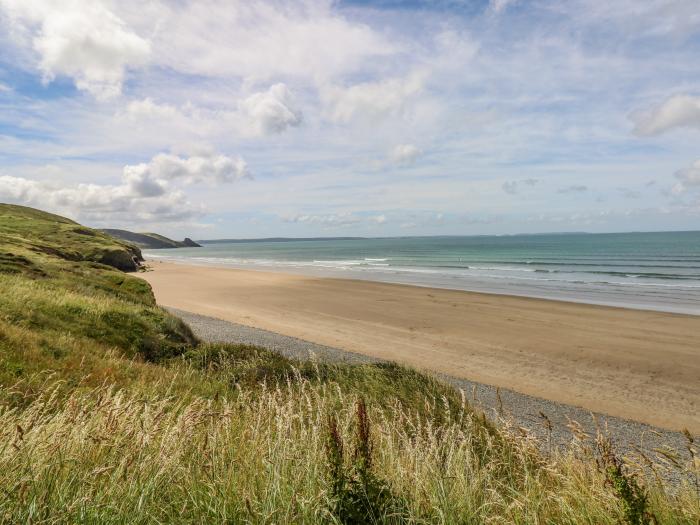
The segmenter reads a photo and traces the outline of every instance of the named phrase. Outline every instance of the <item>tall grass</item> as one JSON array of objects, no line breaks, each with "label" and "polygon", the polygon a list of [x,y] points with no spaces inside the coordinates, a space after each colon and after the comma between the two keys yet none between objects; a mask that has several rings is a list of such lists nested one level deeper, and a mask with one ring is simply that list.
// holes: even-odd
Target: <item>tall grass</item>
[{"label": "tall grass", "polygon": [[[318,382],[296,373],[274,386],[239,387],[228,397],[182,401],[168,393],[143,395],[106,386],[63,396],[57,383],[23,409],[4,407],[0,413],[0,522],[46,523],[329,523],[352,522],[352,516],[339,512],[339,500],[349,488],[337,488],[339,476],[356,477],[354,500],[368,512],[354,522],[411,523],[625,523],[628,518],[623,501],[587,447],[577,447],[545,458],[532,438],[489,429],[465,403],[453,411],[447,398],[426,397],[420,410],[407,408],[398,401],[382,407],[335,382]],[[647,498],[645,512],[659,523],[696,523],[700,515],[700,499],[692,483],[664,486],[642,472],[633,478]],[[369,491],[357,475],[370,475],[384,492],[382,503]]]},{"label": "tall grass", "polygon": [[684,455],[664,449],[657,457],[621,458],[603,435],[596,442],[574,441],[567,450],[550,450],[524,432],[497,427],[475,411],[453,389],[424,374],[392,364],[337,365],[292,361],[272,352],[244,345],[201,344],[181,321],[156,306],[149,284],[100,263],[129,260],[134,251],[106,236],[62,218],[27,208],[0,204],[0,523],[588,523],[593,524],[700,523],[700,459],[691,435]]}]

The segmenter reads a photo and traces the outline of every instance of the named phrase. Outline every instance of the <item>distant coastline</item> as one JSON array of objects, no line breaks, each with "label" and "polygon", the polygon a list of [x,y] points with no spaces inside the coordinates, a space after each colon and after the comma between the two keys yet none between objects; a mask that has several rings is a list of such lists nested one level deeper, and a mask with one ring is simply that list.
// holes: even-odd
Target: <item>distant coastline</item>
[{"label": "distant coastline", "polygon": [[367,238],[365,237],[310,237],[306,238],[300,237],[299,238],[293,237],[269,237],[271,238],[233,239],[223,239],[201,240],[197,240],[198,243],[205,244],[239,243],[260,242],[284,242],[307,241],[331,241],[354,240],[362,240]]},{"label": "distant coastline", "polygon": [[242,238],[200,239],[196,239],[196,243],[207,244],[232,243],[263,242],[283,242],[306,241],[330,241],[353,240],[384,239],[415,239],[436,238],[434,239],[501,237],[557,236],[560,235],[616,235],[625,234],[634,235],[638,234],[689,233],[700,233],[700,230],[660,230],[656,231],[626,231],[604,232],[571,231],[551,232],[523,233],[481,234],[462,235],[458,234],[450,235],[423,235],[401,236],[378,236],[374,237],[366,236],[331,236],[309,237],[276,237]]}]

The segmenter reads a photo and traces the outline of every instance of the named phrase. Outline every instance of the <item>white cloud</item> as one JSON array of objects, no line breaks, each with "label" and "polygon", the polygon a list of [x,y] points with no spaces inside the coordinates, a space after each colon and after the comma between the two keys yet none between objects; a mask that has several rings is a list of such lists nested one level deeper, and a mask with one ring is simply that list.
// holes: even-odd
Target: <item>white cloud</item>
[{"label": "white cloud", "polygon": [[289,128],[301,125],[303,117],[301,110],[296,107],[291,93],[285,84],[279,83],[270,86],[267,90],[244,96],[228,105],[222,104],[215,108],[197,106],[190,102],[177,106],[158,102],[149,97],[130,101],[124,110],[118,111],[115,115],[117,122],[128,126],[125,131],[133,130],[133,124],[137,124],[141,133],[150,135],[167,134],[171,136],[178,132],[184,136],[219,137],[223,134],[231,134],[243,138],[253,138],[283,132]]},{"label": "white cloud", "polygon": [[134,120],[145,119],[166,119],[174,117],[179,114],[179,111],[173,106],[165,104],[159,104],[155,102],[150,98],[146,98],[144,99],[131,101],[127,106],[125,114]]},{"label": "white cloud", "polygon": [[423,72],[412,74],[405,78],[393,78],[375,82],[359,83],[346,88],[335,86],[326,86],[321,89],[321,97],[326,108],[325,112],[328,119],[337,123],[346,123],[358,118],[374,122],[390,116],[400,116],[406,112],[410,101],[423,91],[425,76]]},{"label": "white cloud", "polygon": [[4,176],[0,176],[0,197],[1,199],[13,202],[32,202],[32,197],[34,194],[36,182],[22,178],[3,175]]},{"label": "white cloud", "polygon": [[206,181],[213,183],[228,183],[249,175],[244,160],[210,152],[188,157],[180,157],[169,154],[159,154],[147,163],[124,166],[121,183],[117,185],[81,184],[68,186],[49,181],[10,176],[0,176],[0,200],[36,206],[86,220],[107,224],[125,220],[135,222],[182,219],[204,215],[203,207],[190,204],[180,186]]},{"label": "white cloud", "polygon": [[38,207],[80,219],[103,224],[126,220],[132,223],[157,220],[163,221],[190,218],[202,214],[202,210],[189,203],[182,192],[178,190],[149,193],[148,189],[134,184],[130,179],[119,185],[80,184],[68,187],[47,181],[42,181],[10,176],[0,176],[0,197],[3,201],[19,203]]},{"label": "white cloud", "polygon": [[31,37],[31,44],[38,57],[38,66],[47,82],[53,80],[58,74],[72,77],[77,87],[101,99],[110,98],[120,93],[127,68],[143,65],[151,52],[149,42],[135,34],[111,11],[99,0],[67,0],[60,2],[49,0],[0,0],[0,6],[8,12],[14,24],[20,24]]},{"label": "white cloud", "polygon": [[145,174],[146,179],[158,181],[171,181],[179,178],[187,184],[203,182],[215,183],[232,182],[239,179],[251,177],[247,164],[241,157],[230,157],[209,151],[207,151],[187,157],[181,157],[171,154],[162,153],[157,155],[148,163],[125,167],[124,174]]},{"label": "white cloud", "polygon": [[264,135],[283,132],[289,127],[299,126],[302,121],[302,114],[300,110],[295,108],[289,91],[286,85],[282,83],[272,85],[267,91],[253,94],[241,102],[240,109],[246,116],[257,133]]},{"label": "white cloud", "polygon": [[147,163],[134,166],[128,165],[124,167],[123,174],[123,180],[128,194],[140,197],[153,197],[163,195],[167,190],[167,183],[164,179],[160,179],[153,177],[151,172],[148,168]]},{"label": "white cloud", "polygon": [[684,127],[692,127],[700,129],[700,97],[695,97],[687,95],[677,95],[668,99],[664,102],[645,113],[641,113],[633,114],[632,117],[635,122],[634,132],[640,135],[656,135],[675,128]]},{"label": "white cloud", "polygon": [[412,164],[423,152],[416,146],[412,144],[401,144],[394,147],[390,152],[389,157],[391,161],[397,164]]},{"label": "white cloud", "polygon": [[690,167],[680,170],[675,173],[675,177],[680,180],[672,189],[673,193],[678,194],[683,193],[692,188],[700,188],[700,160],[696,160]]},{"label": "white cloud", "polygon": [[206,2],[190,1],[159,5],[158,26],[154,40],[158,62],[182,72],[217,77],[234,76],[261,81],[276,77],[293,77],[309,79],[329,78],[355,71],[364,66],[369,58],[386,56],[395,52],[397,46],[365,24],[350,21],[334,10],[335,2],[331,0],[307,0],[300,2],[289,2],[282,0],[211,0]]}]

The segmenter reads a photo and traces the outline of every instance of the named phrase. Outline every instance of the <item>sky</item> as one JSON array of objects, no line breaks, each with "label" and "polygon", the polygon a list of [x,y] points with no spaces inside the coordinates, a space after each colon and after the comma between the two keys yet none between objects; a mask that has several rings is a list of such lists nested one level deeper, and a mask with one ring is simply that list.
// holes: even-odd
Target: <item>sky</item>
[{"label": "sky", "polygon": [[697,0],[412,0],[295,0],[0,0],[0,200],[53,211],[94,227],[111,227],[201,239],[261,237],[459,235],[581,231],[700,230],[700,5]]}]

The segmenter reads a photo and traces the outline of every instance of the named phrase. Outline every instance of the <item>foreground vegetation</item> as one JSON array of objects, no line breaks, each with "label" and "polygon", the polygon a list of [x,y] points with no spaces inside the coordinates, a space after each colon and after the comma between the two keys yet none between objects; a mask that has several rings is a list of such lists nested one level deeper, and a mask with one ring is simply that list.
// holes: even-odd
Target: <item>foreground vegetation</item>
[{"label": "foreground vegetation", "polygon": [[[104,264],[135,256],[134,248],[67,220],[25,208],[0,206],[0,523],[505,523],[698,523],[700,512],[697,457],[689,463],[667,451],[665,463],[618,458],[613,445],[601,435],[596,441],[576,440],[567,450],[549,451],[526,433],[500,430],[489,423],[454,390],[423,374],[390,364],[353,366],[290,361],[274,353],[250,346],[199,343],[182,322],[156,306],[147,283]],[[696,450],[689,436],[689,451]]]}]

